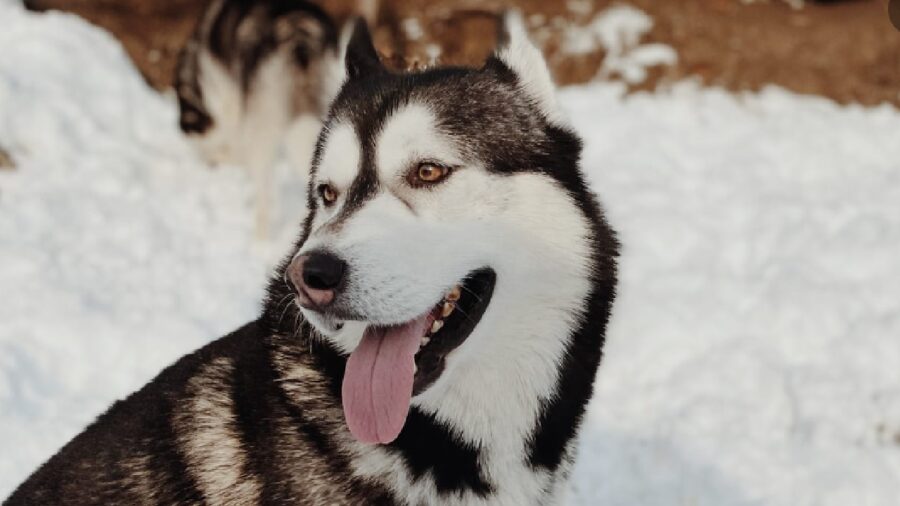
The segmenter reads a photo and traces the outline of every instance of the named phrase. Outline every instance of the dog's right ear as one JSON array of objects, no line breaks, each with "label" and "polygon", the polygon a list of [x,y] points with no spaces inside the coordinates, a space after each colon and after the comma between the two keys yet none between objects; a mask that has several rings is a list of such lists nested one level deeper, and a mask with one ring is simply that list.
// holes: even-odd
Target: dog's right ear
[{"label": "dog's right ear", "polygon": [[522,15],[513,9],[502,14],[498,20],[497,45],[494,53],[486,63],[486,68],[495,68],[498,64],[515,75],[522,90],[530,96],[550,120],[562,125],[566,123],[556,99],[556,88],[546,61],[540,49],[530,40]]},{"label": "dog's right ear", "polygon": [[350,80],[364,76],[382,72],[384,68],[377,53],[366,21],[361,17],[352,22],[351,33],[346,46],[346,53],[344,58],[347,77]]}]

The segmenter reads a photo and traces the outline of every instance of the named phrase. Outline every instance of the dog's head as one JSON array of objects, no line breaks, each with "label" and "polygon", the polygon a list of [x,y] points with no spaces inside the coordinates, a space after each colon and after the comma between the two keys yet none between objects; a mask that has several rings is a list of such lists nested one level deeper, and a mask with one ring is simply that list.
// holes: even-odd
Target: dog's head
[{"label": "dog's head", "polygon": [[555,101],[553,84],[541,53],[530,42],[517,14],[505,17],[499,50],[480,69],[444,68],[401,74],[390,72],[381,66],[365,24],[356,25],[346,52],[346,81],[334,103],[318,142],[310,188],[310,210],[304,236],[285,273],[296,291],[296,301],[306,319],[336,348],[349,355],[343,386],[343,401],[350,429],[361,441],[389,442],[403,427],[411,396],[429,395],[452,376],[482,366],[485,357],[501,361],[518,354],[533,353],[538,361],[557,361],[556,352],[541,357],[541,339],[561,341],[557,327],[569,327],[579,316],[591,274],[591,228],[586,210],[594,205],[577,167],[581,141],[565,127]]}]

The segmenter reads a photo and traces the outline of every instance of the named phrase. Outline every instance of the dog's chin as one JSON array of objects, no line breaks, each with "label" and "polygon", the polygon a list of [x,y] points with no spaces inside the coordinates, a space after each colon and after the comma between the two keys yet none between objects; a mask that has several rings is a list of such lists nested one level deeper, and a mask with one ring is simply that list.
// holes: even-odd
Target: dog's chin
[{"label": "dog's chin", "polygon": [[340,334],[353,333],[357,339],[367,333],[371,334],[388,333],[395,329],[416,325],[423,328],[415,355],[415,372],[412,395],[420,394],[435,382],[443,372],[448,355],[462,345],[478,325],[491,300],[496,280],[496,272],[490,268],[482,268],[471,272],[435,303],[426,307],[416,318],[405,322],[386,324],[368,321],[364,318],[333,314],[300,308],[306,319],[323,337],[345,353],[350,354],[358,347],[358,340]]},{"label": "dog's chin", "polygon": [[306,309],[298,305],[298,307],[305,319],[318,333],[327,338],[334,338],[344,327],[344,322],[329,315],[328,314]]}]

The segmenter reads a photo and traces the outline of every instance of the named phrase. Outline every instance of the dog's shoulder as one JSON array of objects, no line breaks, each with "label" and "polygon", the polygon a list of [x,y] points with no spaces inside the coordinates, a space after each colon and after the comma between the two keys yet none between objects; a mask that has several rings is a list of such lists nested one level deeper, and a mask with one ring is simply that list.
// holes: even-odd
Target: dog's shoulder
[{"label": "dog's shoulder", "polygon": [[179,433],[178,420],[187,400],[195,394],[198,380],[204,383],[208,395],[226,390],[226,382],[216,386],[202,380],[209,377],[211,369],[247,353],[259,352],[265,345],[265,333],[262,326],[254,322],[181,358],[138,391],[115,403],[21,484],[5,504],[90,504],[131,502],[140,503],[153,496],[164,502],[187,503],[202,500],[202,496],[191,479]]},{"label": "dog's shoulder", "polygon": [[264,323],[254,322],[179,359],[139,391],[118,402],[34,473],[5,503],[9,505],[32,504],[218,504],[358,504],[361,500],[387,504],[394,502],[384,490],[353,478],[347,453],[348,435],[343,427],[339,402],[322,357],[309,351],[308,336],[274,334]]}]

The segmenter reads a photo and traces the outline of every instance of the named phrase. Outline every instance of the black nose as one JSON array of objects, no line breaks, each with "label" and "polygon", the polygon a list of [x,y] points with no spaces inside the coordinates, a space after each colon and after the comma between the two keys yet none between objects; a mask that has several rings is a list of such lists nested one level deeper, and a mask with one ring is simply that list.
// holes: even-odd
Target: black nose
[{"label": "black nose", "polygon": [[333,290],[341,283],[346,269],[346,263],[335,255],[325,252],[312,252],[305,260],[303,264],[303,280],[306,285],[314,289],[323,290]]}]

